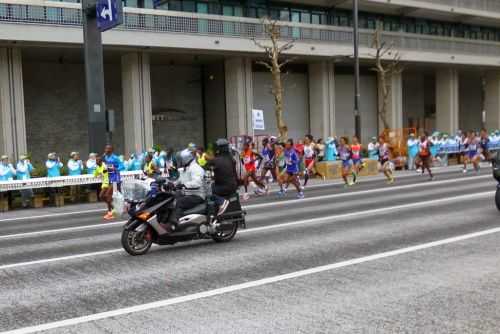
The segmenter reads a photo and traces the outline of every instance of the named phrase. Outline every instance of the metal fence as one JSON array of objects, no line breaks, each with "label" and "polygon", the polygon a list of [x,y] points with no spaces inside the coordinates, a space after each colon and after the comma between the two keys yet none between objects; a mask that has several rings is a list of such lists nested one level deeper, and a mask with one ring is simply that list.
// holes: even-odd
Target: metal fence
[{"label": "metal fence", "polygon": [[[156,10],[152,10],[133,8],[125,8],[124,23],[117,30],[148,31],[153,32],[176,33],[241,38],[248,39],[265,37],[262,21],[256,19]],[[393,44],[396,48],[416,51],[461,54],[497,56],[500,52],[500,43],[494,42],[469,40],[457,38],[430,36],[397,32],[383,32],[383,39]],[[0,1],[0,22],[27,24],[36,24],[78,27],[82,25],[81,10],[78,4],[58,3],[54,2],[45,5],[17,4],[12,1]],[[282,37],[286,39],[294,39],[300,42],[312,42],[348,44],[352,43],[353,34],[350,28],[331,26],[284,22],[280,22]],[[360,42],[363,47],[371,47],[373,31],[369,30],[360,30]]]},{"label": "metal fence", "polygon": [[430,3],[435,4],[445,5],[457,8],[464,8],[476,10],[489,11],[500,12],[500,1],[496,0],[418,0],[418,1]]}]

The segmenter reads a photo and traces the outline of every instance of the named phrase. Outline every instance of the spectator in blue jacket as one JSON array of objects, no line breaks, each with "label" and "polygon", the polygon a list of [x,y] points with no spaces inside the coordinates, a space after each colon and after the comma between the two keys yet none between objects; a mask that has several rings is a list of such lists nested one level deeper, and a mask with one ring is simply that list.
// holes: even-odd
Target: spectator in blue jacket
[{"label": "spectator in blue jacket", "polygon": [[10,162],[8,156],[4,155],[0,157],[0,181],[9,181],[13,180],[16,175],[16,171],[13,166]]},{"label": "spectator in blue jacket", "polygon": [[46,162],[47,173],[47,177],[57,177],[61,176],[61,170],[63,166],[62,162],[60,160],[57,156],[56,153],[49,153],[48,155],[48,159]]}]

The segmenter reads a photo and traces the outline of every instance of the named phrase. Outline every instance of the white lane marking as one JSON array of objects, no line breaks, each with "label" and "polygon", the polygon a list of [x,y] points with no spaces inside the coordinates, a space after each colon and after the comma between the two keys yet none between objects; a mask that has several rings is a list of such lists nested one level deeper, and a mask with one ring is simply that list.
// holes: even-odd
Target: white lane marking
[{"label": "white lane marking", "polygon": [[118,225],[122,225],[128,221],[119,221],[117,222],[104,222],[101,224],[88,225],[75,227],[55,229],[46,230],[14,234],[0,235],[0,240],[5,239],[23,238],[28,237],[39,236],[48,234],[52,234],[64,232],[72,232],[88,230],[96,229],[100,229],[109,227],[113,227]]},{"label": "white lane marking", "polygon": [[4,219],[0,219],[0,222],[10,221],[29,220],[45,218],[57,217],[74,215],[90,213],[96,213],[103,212],[106,210],[100,209],[89,209],[91,210],[74,211],[70,212],[56,213],[40,215],[31,216],[19,217],[8,218]]},{"label": "white lane marking", "polygon": [[[18,217],[8,218],[4,219],[0,219],[0,222],[12,221],[27,220],[56,217],[81,214],[88,213],[94,213],[105,212],[105,209],[93,209],[89,210],[77,211],[58,213],[48,214],[32,216]],[[313,189],[345,184],[343,181],[335,181],[333,182],[329,182],[308,186],[307,189]],[[385,180],[385,176],[368,176],[361,179],[367,181],[372,181]],[[415,177],[419,176],[411,172],[407,172],[407,174],[400,175],[396,175],[396,179]],[[450,174],[455,171],[455,169],[447,169],[443,172],[439,172],[434,174]],[[476,177],[459,178],[465,180],[469,179],[482,178],[487,177],[484,175]],[[431,169],[434,171],[436,170],[439,171],[441,167]],[[433,184],[440,182],[445,182],[443,181],[437,181]],[[457,167],[456,170],[459,170]]]},{"label": "white lane marking", "polygon": [[[330,223],[348,218],[370,215],[381,215],[391,213],[402,210],[426,206],[433,206],[453,201],[470,200],[476,198],[480,198],[493,195],[495,192],[482,192],[484,193],[471,194],[445,198],[441,199],[412,203],[381,208],[330,216],[309,219],[285,223],[271,225],[252,228],[238,232],[241,234],[257,232],[274,229],[317,223]],[[22,262],[5,265],[0,266],[0,270],[28,266],[36,264],[40,264],[91,257],[110,254],[122,251],[122,248],[104,251],[88,253],[55,258],[36,260],[37,261]]]},{"label": "white lane marking", "polygon": [[480,179],[493,178],[489,175],[485,175],[481,176],[477,176],[473,177],[452,179],[448,180],[436,181],[412,184],[397,186],[385,187],[381,188],[364,190],[360,191],[355,191],[344,193],[338,193],[329,195],[317,196],[308,198],[300,199],[295,199],[291,200],[274,202],[257,204],[247,206],[246,209],[254,209],[277,206],[278,205],[293,205],[298,203],[315,201],[319,200],[330,199],[355,196],[369,194],[380,193],[398,190],[411,189],[426,187],[437,186],[445,184],[451,184],[463,182],[467,180],[476,180]]},{"label": "white lane marking", "polygon": [[7,331],[0,334],[27,334],[86,323],[111,318],[179,304],[216,296],[276,283],[287,280],[295,279],[347,267],[388,258],[455,243],[494,234],[500,232],[500,227],[490,229],[426,243],[356,258],[335,263],[310,268],[285,274],[265,278],[257,280],[210,290],[144,304],[78,317]]},{"label": "white lane marking", "polygon": [[[296,199],[281,201],[266,203],[248,205],[243,207],[245,210],[279,206],[294,205],[301,202],[311,202],[337,198],[357,196],[361,195],[378,193],[389,192],[398,190],[411,189],[453,183],[463,182],[466,180],[488,178],[491,176],[481,176],[465,178],[447,180],[405,185],[401,186],[385,187],[384,188],[355,191],[344,193],[339,193],[328,195],[317,196],[301,199]],[[116,222],[97,224],[74,227],[55,229],[4,235],[0,235],[0,240],[5,239],[23,238],[57,233],[81,231],[86,230],[106,228],[124,224],[127,221],[119,221]]]},{"label": "white lane marking", "polygon": [[71,260],[88,257],[95,256],[111,254],[124,251],[121,247],[120,249],[114,249],[96,252],[90,253],[86,253],[75,255],[61,257],[45,259],[38,260],[26,262],[10,264],[8,265],[4,265],[0,266],[0,270],[2,269],[6,269],[19,267],[32,265],[63,261],[67,260]]}]

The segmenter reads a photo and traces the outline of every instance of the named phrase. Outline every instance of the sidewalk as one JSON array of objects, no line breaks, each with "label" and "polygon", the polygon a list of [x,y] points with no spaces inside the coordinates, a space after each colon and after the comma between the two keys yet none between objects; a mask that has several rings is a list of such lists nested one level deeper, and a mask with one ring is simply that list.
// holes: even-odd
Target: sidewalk
[{"label": "sidewalk", "polygon": [[[63,207],[47,207],[39,209],[18,209],[8,212],[0,213],[0,223],[5,220],[18,218],[22,219],[36,216],[34,217],[49,215],[62,215],[80,213],[91,213],[93,212],[100,213],[105,211],[103,203],[84,203],[80,204],[69,204]],[[306,190],[311,189],[339,185],[343,184],[343,181],[339,179],[331,180],[311,179]],[[433,173],[437,175],[447,173],[457,172],[457,176],[461,176],[462,166],[460,165],[455,165],[453,166],[432,168]],[[403,178],[417,175],[416,171],[396,171],[395,174],[396,178]],[[385,178],[382,174],[375,176],[361,177],[360,180],[371,181],[384,180]],[[481,163],[482,175],[486,175],[491,172],[490,167],[488,163]],[[271,191],[277,191],[278,189],[277,185],[273,184],[271,187]]]}]

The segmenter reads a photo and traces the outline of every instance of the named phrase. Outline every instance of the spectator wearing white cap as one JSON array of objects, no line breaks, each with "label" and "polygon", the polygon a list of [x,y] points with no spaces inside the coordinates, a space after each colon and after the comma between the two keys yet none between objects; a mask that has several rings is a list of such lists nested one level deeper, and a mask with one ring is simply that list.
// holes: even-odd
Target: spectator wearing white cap
[{"label": "spectator wearing white cap", "polygon": [[[18,180],[27,180],[31,178],[31,174],[34,169],[27,155],[21,155],[16,165],[16,176]],[[24,189],[20,191],[21,195],[22,203],[23,208],[26,208],[30,206],[31,201],[33,197],[33,189]]]},{"label": "spectator wearing white cap", "polygon": [[70,154],[70,158],[67,163],[68,171],[69,176],[78,176],[82,174],[83,168],[83,163],[81,159],[80,161],[80,157],[78,152],[73,152]]},{"label": "spectator wearing white cap", "polygon": [[95,171],[97,166],[96,161],[97,154],[95,153],[90,153],[87,161],[86,162],[86,166],[87,174],[92,175],[94,174],[94,170]]},{"label": "spectator wearing white cap", "polygon": [[13,166],[10,162],[8,156],[3,154],[0,158],[0,181],[9,181],[13,180],[16,174],[16,171]]}]

